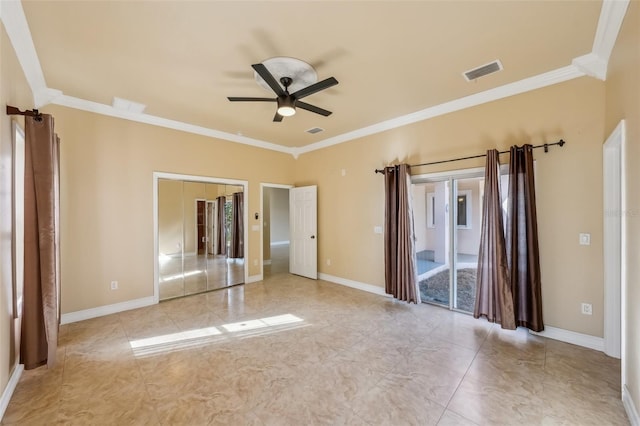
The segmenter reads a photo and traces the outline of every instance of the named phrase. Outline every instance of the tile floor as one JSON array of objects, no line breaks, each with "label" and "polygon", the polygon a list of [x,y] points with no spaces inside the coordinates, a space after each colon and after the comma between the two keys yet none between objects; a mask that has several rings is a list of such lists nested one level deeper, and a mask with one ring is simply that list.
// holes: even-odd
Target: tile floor
[{"label": "tile floor", "polygon": [[628,425],[619,395],[619,362],[598,352],[526,334],[523,330],[508,333],[482,320],[429,305],[409,305],[364,292],[321,281],[314,281],[279,273],[261,282],[164,302],[154,306],[61,326],[58,367],[24,372],[3,419],[5,425],[75,424],[80,425],[401,425],[503,425]]}]

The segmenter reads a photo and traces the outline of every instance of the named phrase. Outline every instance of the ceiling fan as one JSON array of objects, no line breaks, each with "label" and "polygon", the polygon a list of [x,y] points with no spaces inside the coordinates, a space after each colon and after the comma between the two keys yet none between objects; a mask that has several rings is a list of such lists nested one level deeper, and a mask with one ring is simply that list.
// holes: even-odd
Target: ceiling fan
[{"label": "ceiling fan", "polygon": [[305,97],[338,84],[338,81],[333,77],[328,78],[319,82],[310,85],[290,94],[287,90],[294,80],[290,77],[280,77],[281,86],[263,63],[252,64],[252,67],[256,72],[276,94],[277,98],[247,97],[228,97],[228,100],[234,102],[277,102],[277,110],[273,120],[275,122],[281,122],[284,117],[293,116],[296,112],[296,107],[325,116],[329,116],[332,112],[301,101],[299,100]]}]

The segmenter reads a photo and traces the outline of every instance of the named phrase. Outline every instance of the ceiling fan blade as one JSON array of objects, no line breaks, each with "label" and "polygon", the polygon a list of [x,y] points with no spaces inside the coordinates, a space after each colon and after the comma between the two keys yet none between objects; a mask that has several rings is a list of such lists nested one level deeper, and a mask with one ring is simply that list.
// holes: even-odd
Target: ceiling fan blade
[{"label": "ceiling fan blade", "polygon": [[317,92],[328,88],[338,84],[338,81],[333,77],[331,77],[326,79],[299,90],[291,95],[297,99],[305,97]]},{"label": "ceiling fan blade", "polygon": [[241,102],[248,102],[246,101],[255,102],[274,102],[277,100],[274,98],[250,97],[228,97],[228,100],[234,102],[240,101]]},{"label": "ceiling fan blade", "polygon": [[274,117],[273,122],[281,122],[283,120],[283,116],[281,116],[277,111]]},{"label": "ceiling fan blade", "polygon": [[296,107],[325,116],[328,116],[332,114],[332,112],[304,102],[298,101],[296,103]]},{"label": "ceiling fan blade", "polygon": [[253,64],[252,67],[263,79],[272,89],[278,96],[284,96],[285,92],[280,85],[273,76],[268,70],[261,62],[257,64]]}]

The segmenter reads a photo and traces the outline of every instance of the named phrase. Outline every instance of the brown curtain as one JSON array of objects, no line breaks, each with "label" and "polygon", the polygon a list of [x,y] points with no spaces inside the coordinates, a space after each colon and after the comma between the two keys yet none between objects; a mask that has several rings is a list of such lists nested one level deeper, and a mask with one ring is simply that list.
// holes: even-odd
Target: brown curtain
[{"label": "brown curtain", "polygon": [[526,327],[534,331],[540,331],[544,329],[542,314],[542,305],[538,239],[533,160],[533,149],[531,145],[525,145],[521,147],[512,146],[510,150],[509,183],[509,195],[506,237],[507,253],[514,304],[516,325]]},{"label": "brown curtain", "polygon": [[216,254],[226,255],[226,222],[225,207],[226,199],[223,195],[216,198],[217,212],[217,216],[216,221],[218,230],[217,235],[215,253]]},{"label": "brown curtain", "polygon": [[230,237],[231,241],[230,246],[230,251],[229,258],[244,258],[243,242],[244,229],[243,218],[243,210],[244,206],[243,197],[243,192],[237,192],[232,195],[232,214],[231,233]]},{"label": "brown curtain", "polygon": [[58,338],[60,295],[59,213],[59,139],[54,132],[54,119],[49,115],[43,114],[39,121],[32,117],[25,117],[25,158],[24,277],[23,317],[21,335],[21,363],[25,364],[25,369],[32,369],[45,364],[51,367],[55,364]]},{"label": "brown curtain", "polygon": [[420,296],[417,286],[417,276],[415,242],[415,237],[411,196],[410,167],[406,164],[385,168],[385,232],[384,236],[385,246],[385,292],[392,295],[399,300],[416,303],[420,303]]},{"label": "brown curtain", "polygon": [[478,263],[474,317],[478,318],[482,316],[486,317],[489,321],[501,324],[502,328],[509,329],[516,329],[512,293],[510,285],[504,232],[500,186],[499,155],[497,150],[488,150],[487,155],[482,219],[481,236]]}]

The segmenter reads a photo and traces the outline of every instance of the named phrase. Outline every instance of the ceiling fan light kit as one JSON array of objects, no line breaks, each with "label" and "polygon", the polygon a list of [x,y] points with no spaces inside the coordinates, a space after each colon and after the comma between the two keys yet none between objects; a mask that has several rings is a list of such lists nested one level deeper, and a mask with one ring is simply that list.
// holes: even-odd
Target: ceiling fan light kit
[{"label": "ceiling fan light kit", "polygon": [[[265,85],[276,94],[277,98],[233,97],[227,97],[230,102],[277,102],[277,109],[273,121],[281,122],[283,118],[296,114],[296,107],[328,117],[332,112],[301,101],[300,99],[338,84],[337,80],[333,77],[317,82],[317,75],[312,67],[304,62],[293,58],[279,57],[269,59],[261,63],[252,65],[255,72],[257,82],[264,87]],[[298,89],[289,94],[289,87]],[[267,69],[267,64],[274,68],[273,72]]]},{"label": "ceiling fan light kit", "polygon": [[293,116],[296,112],[294,105],[290,97],[281,98],[283,97],[278,97],[277,100],[278,106],[277,113],[282,116],[285,117]]}]

